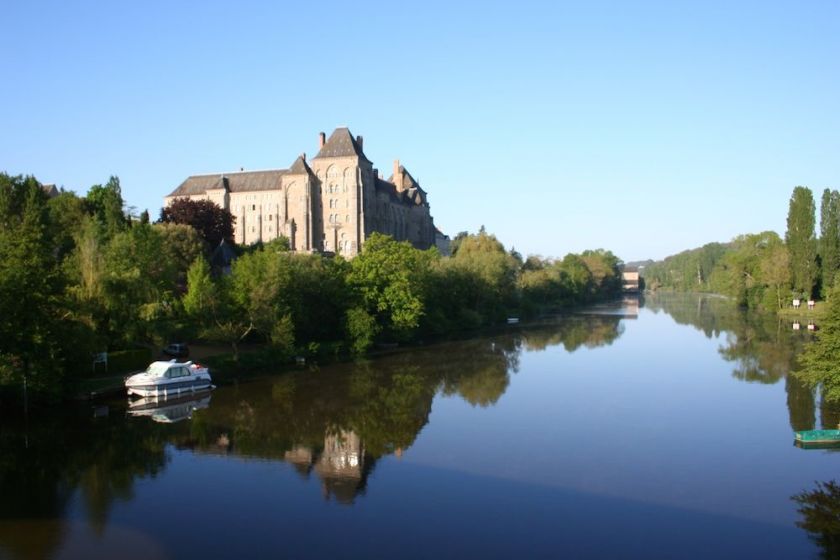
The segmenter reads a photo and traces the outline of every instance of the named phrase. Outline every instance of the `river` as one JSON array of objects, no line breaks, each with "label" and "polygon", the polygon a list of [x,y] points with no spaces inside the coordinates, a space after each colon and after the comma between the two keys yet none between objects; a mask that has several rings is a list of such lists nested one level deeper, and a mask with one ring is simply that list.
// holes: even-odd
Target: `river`
[{"label": "river", "polygon": [[129,406],[126,399],[6,415],[0,428],[0,558],[753,558],[803,558],[837,554],[837,536],[819,512],[807,517],[798,510],[820,502],[814,492],[838,475],[840,455],[829,449],[804,450],[793,446],[793,430],[838,426],[840,414],[789,375],[797,353],[812,334],[773,317],[743,313],[716,296],[656,295],[638,305],[630,301],[477,338],[401,351],[362,362],[316,366],[221,387],[197,398]]}]

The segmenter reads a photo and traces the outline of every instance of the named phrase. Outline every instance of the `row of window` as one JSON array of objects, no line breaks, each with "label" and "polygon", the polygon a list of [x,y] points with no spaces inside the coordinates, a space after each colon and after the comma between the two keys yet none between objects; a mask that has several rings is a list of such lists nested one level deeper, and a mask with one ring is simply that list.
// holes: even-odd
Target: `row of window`
[{"label": "row of window", "polygon": [[[329,223],[341,223],[341,216],[338,214],[330,214],[329,217]],[[345,219],[344,221],[348,223],[350,222],[350,217],[349,215],[345,215]]]}]

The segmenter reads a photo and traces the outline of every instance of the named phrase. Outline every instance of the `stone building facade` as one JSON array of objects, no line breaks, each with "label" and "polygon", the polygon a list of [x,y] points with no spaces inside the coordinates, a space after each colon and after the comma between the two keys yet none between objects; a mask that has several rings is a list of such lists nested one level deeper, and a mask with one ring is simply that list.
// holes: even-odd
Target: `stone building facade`
[{"label": "stone building facade", "polygon": [[166,205],[179,198],[208,199],[235,215],[235,242],[245,244],[269,241],[283,235],[289,239],[293,250],[307,252],[331,252],[350,258],[358,253],[367,237],[376,232],[387,234],[400,241],[406,240],[419,249],[426,249],[436,245],[436,230],[425,192],[411,174],[396,159],[390,179],[386,181],[364,154],[362,136],[353,137],[348,128],[335,129],[328,139],[323,132],[319,134],[319,152],[309,162],[302,153],[288,169],[223,173],[190,176],[165,198]]}]

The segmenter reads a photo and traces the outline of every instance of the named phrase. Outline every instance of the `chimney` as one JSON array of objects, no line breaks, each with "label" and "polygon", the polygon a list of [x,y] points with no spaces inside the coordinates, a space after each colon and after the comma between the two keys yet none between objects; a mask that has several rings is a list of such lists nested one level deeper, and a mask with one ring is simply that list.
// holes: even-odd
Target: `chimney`
[{"label": "chimney", "polygon": [[303,152],[300,155],[300,157],[305,163],[306,159],[306,154],[307,153]]},{"label": "chimney", "polygon": [[356,143],[357,143],[360,150],[363,151],[363,138],[361,135],[357,135],[356,138]]},{"label": "chimney", "polygon": [[320,132],[319,135],[319,151],[324,145],[326,140],[326,136],[324,132]]},{"label": "chimney", "polygon": [[397,188],[398,191],[402,190],[402,184],[400,172],[400,163],[399,159],[395,159],[393,165],[393,175],[392,179]]}]

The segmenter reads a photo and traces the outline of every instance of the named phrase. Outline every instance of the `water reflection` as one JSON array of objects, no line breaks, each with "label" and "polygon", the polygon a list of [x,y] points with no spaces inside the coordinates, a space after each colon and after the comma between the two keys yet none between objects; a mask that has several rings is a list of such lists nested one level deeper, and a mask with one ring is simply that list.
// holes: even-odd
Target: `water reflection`
[{"label": "water reflection", "polygon": [[[796,357],[806,341],[811,340],[811,332],[807,330],[792,330],[788,321],[773,314],[745,313],[723,297],[712,295],[656,294],[647,297],[644,306],[651,311],[668,313],[678,324],[694,326],[708,338],[724,338],[718,352],[726,360],[734,364],[732,375],[736,379],[750,383],[774,384],[784,379],[791,428],[796,431],[814,429],[817,422],[817,396],[814,391],[800,382],[790,374],[796,364]],[[821,425],[825,428],[835,428],[840,417],[837,407],[821,401],[819,407]]]},{"label": "water reflection", "polygon": [[474,407],[490,407],[499,401],[518,371],[520,351],[560,346],[570,352],[612,344],[623,333],[622,315],[603,315],[574,317],[491,337],[450,343],[389,356],[378,360],[311,369],[217,389],[212,395],[170,400],[140,399],[127,405],[121,400],[89,407],[34,411],[26,427],[17,412],[0,423],[0,552],[19,558],[48,557],[60,549],[68,531],[67,517],[73,503],[81,504],[89,528],[97,535],[104,534],[115,503],[133,501],[138,480],[154,478],[166,469],[173,449],[211,456],[235,456],[287,463],[306,480],[317,476],[324,499],[349,506],[367,491],[369,477],[382,457],[409,450],[428,421],[436,394],[459,397]]},{"label": "water reflection", "polygon": [[817,543],[821,550],[821,557],[829,559],[840,558],[840,486],[835,480],[825,482],[818,482],[813,490],[803,492],[790,498],[799,505],[798,512],[802,518],[796,524],[808,532],[809,536]]},{"label": "water reflection", "polygon": [[202,396],[189,395],[171,398],[154,396],[131,400],[128,405],[127,415],[137,417],[146,416],[159,423],[174,423],[192,418],[193,412],[197,410],[209,407],[211,397],[208,391]]},{"label": "water reflection", "polygon": [[72,498],[78,495],[86,513],[89,525],[97,535],[104,532],[114,502],[132,500],[135,481],[144,478],[153,477],[165,467],[167,460],[164,434],[152,426],[122,422],[120,418],[109,417],[94,419],[83,409],[68,409],[57,415],[53,411],[35,409],[31,420],[24,426],[17,415],[3,418],[0,426],[0,550],[20,558],[46,558],[60,545],[67,531],[66,515]]}]

